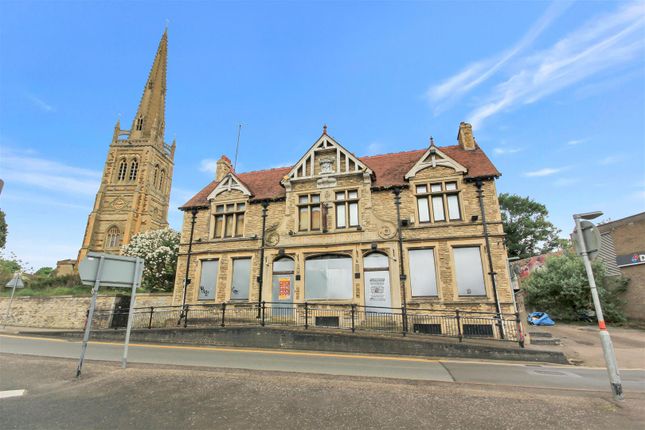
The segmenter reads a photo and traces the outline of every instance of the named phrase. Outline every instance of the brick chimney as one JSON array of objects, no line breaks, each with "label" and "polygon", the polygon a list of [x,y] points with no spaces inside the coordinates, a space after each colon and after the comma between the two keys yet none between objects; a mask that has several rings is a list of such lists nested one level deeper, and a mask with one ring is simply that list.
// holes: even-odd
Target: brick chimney
[{"label": "brick chimney", "polygon": [[216,164],[216,179],[219,183],[225,176],[233,170],[230,159],[223,154]]},{"label": "brick chimney", "polygon": [[462,149],[467,150],[474,150],[476,147],[476,142],[473,136],[471,124],[465,122],[461,122],[459,128],[458,136],[457,137],[459,145]]}]

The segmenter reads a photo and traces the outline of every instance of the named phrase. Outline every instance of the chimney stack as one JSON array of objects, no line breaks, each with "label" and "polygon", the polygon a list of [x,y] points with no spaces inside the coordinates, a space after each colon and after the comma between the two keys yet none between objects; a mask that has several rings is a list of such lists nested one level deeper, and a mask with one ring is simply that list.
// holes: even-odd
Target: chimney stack
[{"label": "chimney stack", "polygon": [[230,159],[223,154],[216,164],[216,179],[219,183],[225,176],[233,170]]},{"label": "chimney stack", "polygon": [[476,149],[476,142],[473,136],[471,124],[465,122],[461,122],[459,128],[458,137],[457,135],[458,142],[461,148],[465,150],[472,150]]}]

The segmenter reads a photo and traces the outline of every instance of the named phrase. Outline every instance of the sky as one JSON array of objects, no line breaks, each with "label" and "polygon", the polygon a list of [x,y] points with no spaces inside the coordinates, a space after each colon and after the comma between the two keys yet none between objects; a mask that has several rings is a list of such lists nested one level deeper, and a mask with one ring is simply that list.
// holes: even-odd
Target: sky
[{"label": "sky", "polygon": [[567,235],[572,229],[572,213],[602,210],[606,219],[619,219],[645,210],[645,2],[464,2],[55,2],[4,1],[0,2],[0,177],[6,182],[0,198],[10,231],[4,255],[14,253],[32,267],[53,266],[58,259],[77,258],[117,118],[127,129],[136,110],[164,26],[169,28],[166,123],[166,141],[178,140],[168,222],[177,230],[183,221],[178,207],[214,178],[214,162],[223,154],[234,157],[238,124],[243,124],[237,168],[240,172],[294,164],[321,134],[323,123],[339,142],[358,156],[425,148],[431,135],[438,146],[454,145],[460,121],[471,121],[476,140],[503,175],[497,182],[498,191],[526,195],[548,206],[551,221]]}]

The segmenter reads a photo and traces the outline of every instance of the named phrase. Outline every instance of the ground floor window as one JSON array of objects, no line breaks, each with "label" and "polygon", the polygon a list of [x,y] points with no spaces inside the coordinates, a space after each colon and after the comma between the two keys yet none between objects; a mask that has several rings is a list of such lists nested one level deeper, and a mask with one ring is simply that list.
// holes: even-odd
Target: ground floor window
[{"label": "ground floor window", "polygon": [[200,278],[198,300],[211,300],[215,298],[215,294],[218,271],[218,260],[201,260],[201,273]]},{"label": "ground floor window", "polygon": [[251,262],[251,258],[238,258],[233,260],[233,269],[231,291],[231,300],[248,300],[249,296]]},{"label": "ground floor window", "polygon": [[437,296],[436,272],[435,270],[434,249],[413,249],[409,251],[410,282],[412,297]]},{"label": "ground floor window", "polygon": [[340,300],[352,298],[352,261],[351,257],[342,255],[323,255],[309,258],[305,262],[305,299],[309,300],[318,299],[336,299]]},{"label": "ground floor window", "polygon": [[453,252],[457,285],[460,296],[485,296],[486,294],[484,281],[480,248],[476,246],[474,247],[465,247],[453,248]]}]

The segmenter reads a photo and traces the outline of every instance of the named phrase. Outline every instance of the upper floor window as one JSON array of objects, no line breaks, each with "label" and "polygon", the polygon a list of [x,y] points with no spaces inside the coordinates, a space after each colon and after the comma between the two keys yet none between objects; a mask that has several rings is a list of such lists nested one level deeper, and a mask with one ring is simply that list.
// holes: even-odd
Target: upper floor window
[{"label": "upper floor window", "polygon": [[115,248],[119,246],[120,244],[120,231],[118,227],[114,226],[113,226],[108,229],[106,239],[106,248]]},{"label": "upper floor window", "polygon": [[416,193],[419,222],[442,222],[448,220],[462,220],[459,200],[457,182],[438,182],[427,184],[418,184],[415,189]]},{"label": "upper floor window", "polygon": [[243,236],[244,228],[244,220],[246,204],[244,203],[230,203],[228,204],[220,204],[215,207],[215,217],[214,238],[240,237]]},{"label": "upper floor window", "polygon": [[124,159],[123,159],[120,164],[118,174],[118,180],[121,181],[125,180],[127,169],[127,161]]},{"label": "upper floor window", "polygon": [[136,180],[138,171],[138,162],[135,158],[131,163],[129,176],[129,180],[132,181]]},{"label": "upper floor window", "polygon": [[153,178],[153,186],[157,187],[158,185],[159,169],[159,165],[155,165],[154,173]]},{"label": "upper floor window", "polygon": [[144,119],[143,116],[139,116],[137,119],[135,127],[135,129],[139,131],[143,130]]},{"label": "upper floor window", "polygon": [[359,225],[358,206],[358,190],[346,190],[344,191],[336,192],[335,198],[336,218],[336,228],[356,227]]},{"label": "upper floor window", "polygon": [[320,194],[308,194],[306,195],[300,195],[298,200],[299,214],[299,231],[317,231],[321,229],[321,211]]},{"label": "upper floor window", "polygon": [[165,179],[165,171],[166,170],[162,169],[160,174],[159,187],[160,190],[163,190]]}]

